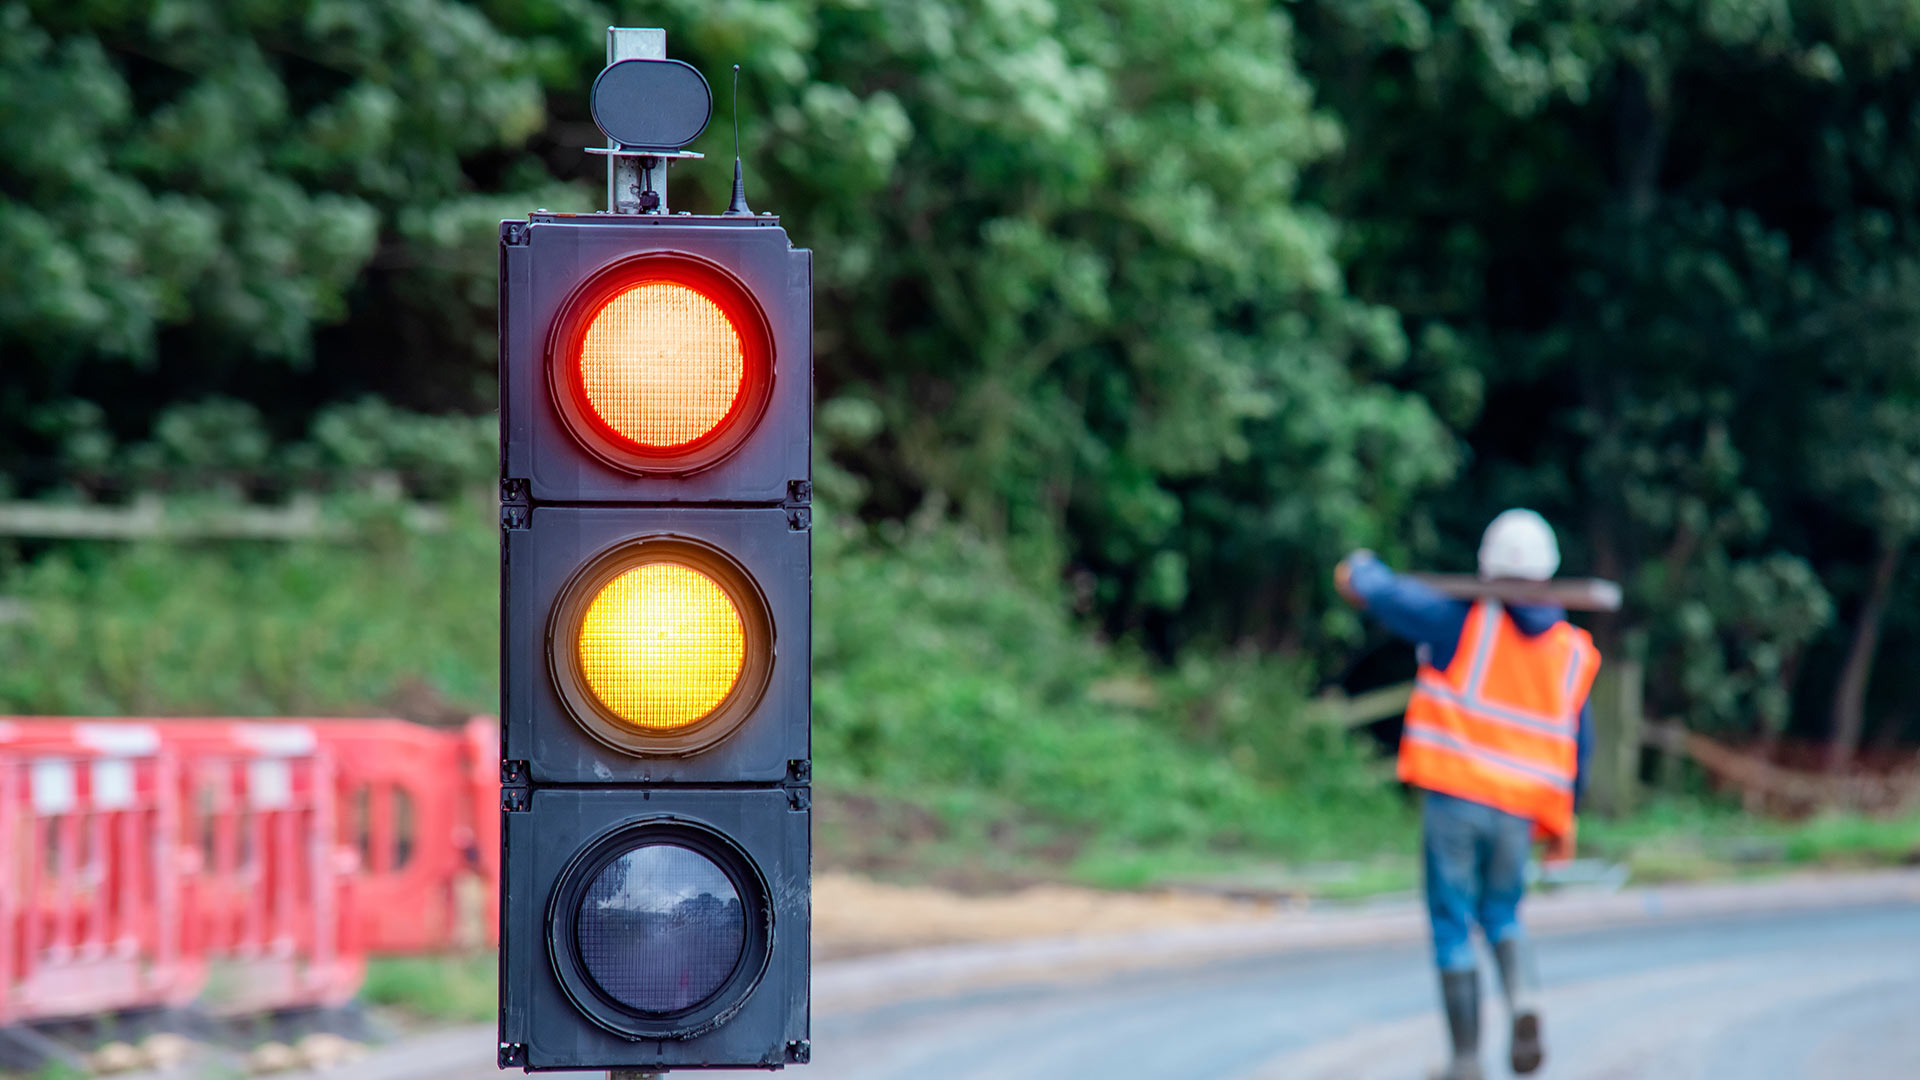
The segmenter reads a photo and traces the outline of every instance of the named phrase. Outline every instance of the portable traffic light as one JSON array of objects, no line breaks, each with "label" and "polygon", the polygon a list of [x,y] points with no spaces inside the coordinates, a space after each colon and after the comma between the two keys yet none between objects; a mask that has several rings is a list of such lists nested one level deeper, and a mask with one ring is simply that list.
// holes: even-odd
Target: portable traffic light
[{"label": "portable traffic light", "polygon": [[772,215],[540,214],[501,225],[500,304],[502,443],[502,943],[499,1065],[534,1070],[777,1066],[807,1061],[810,843],[810,634],[811,252],[795,249]]}]

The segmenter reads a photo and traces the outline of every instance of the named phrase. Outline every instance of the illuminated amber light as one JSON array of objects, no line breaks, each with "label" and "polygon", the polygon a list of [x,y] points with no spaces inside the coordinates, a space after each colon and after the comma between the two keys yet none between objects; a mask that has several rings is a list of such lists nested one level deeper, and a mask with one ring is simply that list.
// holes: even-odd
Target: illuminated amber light
[{"label": "illuminated amber light", "polygon": [[675,730],[703,719],[726,697],[740,676],[745,658],[745,633],[740,613],[731,598],[714,580],[689,567],[663,562],[640,565],[622,572],[603,588],[587,606],[578,638],[579,657],[586,682],[595,696],[618,719],[643,730]]},{"label": "illuminated amber light", "polygon": [[675,282],[649,282],[630,287],[616,294],[592,318],[585,333],[579,361],[581,384],[590,409],[614,434],[646,449],[667,450],[687,445],[712,432],[731,411],[742,390],[745,362],[740,333],[719,305],[698,290]]}]

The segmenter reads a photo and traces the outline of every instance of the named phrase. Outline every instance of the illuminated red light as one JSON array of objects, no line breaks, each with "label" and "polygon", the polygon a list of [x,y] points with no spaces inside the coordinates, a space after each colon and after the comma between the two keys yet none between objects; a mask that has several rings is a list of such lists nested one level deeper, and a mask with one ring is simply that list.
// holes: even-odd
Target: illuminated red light
[{"label": "illuminated red light", "polygon": [[588,321],[579,357],[580,382],[587,405],[613,435],[648,450],[668,450],[689,445],[714,431],[732,412],[742,390],[746,364],[741,335],[722,307],[704,293],[679,282],[655,281],[631,286],[613,295]]}]

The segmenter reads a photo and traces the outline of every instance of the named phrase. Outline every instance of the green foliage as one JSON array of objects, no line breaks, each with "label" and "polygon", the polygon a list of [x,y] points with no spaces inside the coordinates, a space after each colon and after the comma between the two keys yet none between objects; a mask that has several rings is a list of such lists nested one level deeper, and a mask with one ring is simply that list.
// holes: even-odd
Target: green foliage
[{"label": "green foliage", "polygon": [[[1383,543],[1412,500],[1452,475],[1454,442],[1421,400],[1371,377],[1395,369],[1407,351],[1395,313],[1348,298],[1336,255],[1337,223],[1295,195],[1301,173],[1339,147],[1340,133],[1290,59],[1296,41],[1286,13],[1263,0],[1110,3],[1086,0],[1011,5],[965,0],[885,0],[869,4],[635,4],[622,16],[666,27],[673,47],[710,72],[738,60],[746,72],[748,160],[761,205],[779,208],[796,237],[817,249],[820,385],[827,415],[843,393],[863,408],[863,435],[835,443],[835,458],[861,481],[868,518],[902,519],[924,505],[945,506],[978,530],[1019,544],[1030,581],[1053,579],[1066,564],[1090,586],[1088,602],[1114,628],[1156,627],[1173,617],[1208,636],[1324,640],[1312,617],[1325,592],[1317,566],[1357,543]],[[719,206],[725,174],[687,172],[687,205]],[[1267,600],[1251,617],[1231,598],[1251,593]]]},{"label": "green foliage", "polygon": [[1039,811],[1110,846],[1208,845],[1323,854],[1343,844],[1378,845],[1396,823],[1392,799],[1360,750],[1333,730],[1309,724],[1295,665],[1261,659],[1195,659],[1162,676],[1121,650],[1101,648],[1075,631],[1057,599],[1027,588],[999,551],[962,528],[927,523],[871,545],[830,518],[820,537],[815,653],[816,756],[823,784],[923,800],[937,792],[966,792]]},{"label": "green foliage", "polygon": [[376,504],[341,504],[336,513],[360,527],[364,539],[350,546],[329,544],[185,546],[145,544],[124,549],[80,547],[56,551],[12,569],[0,591],[22,606],[21,620],[0,626],[0,711],[31,714],[130,715],[304,715],[408,712],[445,720],[449,713],[493,711],[497,697],[497,555],[487,507],[467,505],[455,511],[462,527],[418,537],[402,534],[388,507]]},{"label": "green foliage", "polygon": [[313,413],[305,439],[274,439],[260,410],[245,401],[217,396],[168,404],[156,413],[147,439],[117,441],[101,408],[77,399],[42,411],[39,426],[65,468],[69,489],[76,492],[169,491],[177,494],[228,497],[325,492],[403,492],[428,499],[455,499],[488,490],[498,457],[497,422],[489,416],[411,414],[373,396],[327,405]]},{"label": "green foliage", "polygon": [[[887,794],[956,817],[978,810],[1106,850],[1201,848],[1306,854],[1385,844],[1400,820],[1367,757],[1331,730],[1308,726],[1294,666],[1257,659],[1191,660],[1167,674],[1075,627],[1059,595],[1026,587],[999,550],[963,528],[931,522],[882,542],[856,522],[822,514],[815,591],[816,760],[827,792]],[[348,544],[73,547],[13,567],[0,584],[22,613],[0,624],[0,714],[262,715],[397,714],[442,722],[493,710],[497,697],[497,549],[486,506],[462,505],[445,532],[410,534],[391,518],[392,506],[363,499],[338,502],[366,539]]]},{"label": "green foliage", "polygon": [[1833,866],[1912,865],[1920,856],[1920,814],[1882,821],[1843,814],[1825,814],[1803,824],[1789,833],[1784,841],[1787,858],[1793,862]]},{"label": "green foliage", "polygon": [[[746,149],[755,197],[819,253],[820,388],[868,407],[866,438],[840,444],[871,518],[901,518],[931,499],[985,532],[1020,544],[1035,583],[1071,567],[1093,584],[1089,601],[1116,629],[1179,621],[1209,636],[1324,642],[1312,616],[1325,591],[1315,566],[1356,543],[1384,543],[1413,500],[1452,474],[1453,441],[1420,400],[1372,377],[1393,371],[1408,351],[1395,312],[1349,299],[1336,254],[1337,223],[1295,195],[1301,173],[1339,147],[1340,133],[1294,65],[1291,23],[1264,0],[1011,5],[949,0],[865,4],[660,2],[602,7],[577,1],[334,3],[125,5],[104,11],[15,3],[5,9],[19,37],[9,69],[23,99],[86,98],[92,110],[64,109],[58,136],[0,128],[0,146],[34,151],[0,170],[9,212],[38,224],[33,250],[0,248],[0,266],[66,266],[64,292],[24,276],[1,302],[34,305],[0,321],[0,339],[27,358],[30,382],[11,407],[25,490],[195,485],[170,455],[112,456],[110,447],[181,423],[159,414],[183,402],[201,422],[233,421],[213,485],[234,487],[230,463],[274,474],[282,454],[254,446],[261,430],[275,446],[322,427],[313,414],[373,389],[411,406],[479,405],[490,368],[493,222],[537,204],[582,211],[597,204],[596,160],[582,160],[583,100],[608,22],[666,26],[675,51],[713,74],[743,63]],[[729,179],[720,157],[675,172],[675,204],[717,210]],[[163,230],[140,208],[108,220],[83,209],[107,185],[183,217]],[[1228,582],[1267,598],[1251,617],[1226,599]],[[173,376],[162,385],[123,374],[127,359]],[[261,416],[207,411],[241,395]],[[271,376],[288,361],[311,364],[314,377]],[[111,265],[87,258],[88,242],[123,253]],[[227,389],[242,370],[259,392]]]},{"label": "green foliage", "polygon": [[478,1023],[498,1017],[498,955],[485,951],[442,956],[374,957],[369,962],[366,978],[360,993],[360,1000],[371,1005],[395,1008],[414,1018],[446,1022]]},{"label": "green foliage", "polygon": [[[1913,533],[1916,459],[1910,431],[1920,310],[1912,301],[1920,169],[1908,132],[1920,113],[1912,75],[1920,23],[1902,0],[1827,5],[1740,0],[1632,6],[1595,0],[1378,1],[1299,4],[1307,71],[1349,132],[1347,156],[1310,175],[1307,191],[1348,224],[1350,285],[1361,299],[1397,309],[1410,321],[1412,384],[1462,429],[1473,454],[1460,499],[1435,514],[1454,558],[1464,561],[1473,526],[1504,505],[1535,505],[1561,524],[1570,564],[1626,582],[1628,613],[1598,625],[1604,649],[1643,641],[1652,658],[1651,706],[1722,731],[1778,732],[1797,712],[1803,731],[1821,733],[1842,645],[1871,656],[1880,602],[1904,575],[1877,586],[1863,569],[1900,556]],[[1915,691],[1905,676],[1878,680],[1880,712]]]},{"label": "green foliage", "polygon": [[[1203,833],[1225,842],[1313,844],[1312,814],[1255,807],[1341,805],[1365,787],[1341,743],[1279,718],[1363,631],[1326,588],[1327,564],[1361,543],[1404,563],[1465,567],[1480,525],[1505,505],[1535,505],[1559,525],[1569,569],[1622,579],[1628,611],[1595,624],[1604,650],[1646,649],[1652,710],[1731,735],[1824,734],[1832,716],[1848,743],[1913,735],[1913,666],[1871,662],[1920,648],[1920,585],[1907,556],[1920,531],[1920,18],[1908,0],[1681,0],[1190,0],[480,0],[0,3],[0,496],[119,498],[161,488],[178,497],[470,500],[488,483],[496,222],[537,206],[588,212],[602,197],[584,100],[610,24],[655,25],[709,77],[743,65],[740,115],[751,197],[817,252],[820,492],[846,515],[822,573],[898,601],[887,617],[849,607],[824,626],[822,736],[858,782],[1034,794],[1046,813],[1155,843]],[[478,596],[492,589],[390,537],[363,552],[53,550],[15,571],[16,590],[47,608],[55,643],[0,631],[5,694],[67,708],[373,708],[401,693],[408,665],[467,708],[488,701]],[[279,607],[362,602],[306,583],[364,571],[392,584],[369,602],[366,649],[263,623]],[[672,180],[676,208],[716,211],[727,199],[729,142],[719,123]],[[1190,821],[1146,822],[1114,793],[1128,786],[1198,808]],[[403,662],[383,643],[442,632],[446,656]],[[1033,712],[1079,719],[1025,745],[1012,736]],[[950,677],[914,679],[950,655],[970,658]],[[177,570],[197,591],[175,596],[153,582]],[[1303,763],[1332,756],[1332,791]]]},{"label": "green foliage", "polygon": [[[445,266],[452,251],[468,257],[462,287],[490,264],[492,231],[502,209],[473,176],[480,158],[523,198],[557,186],[520,147],[547,122],[540,75],[553,61],[543,39],[510,36],[473,6],[446,0],[388,3],[328,2],[67,4],[10,0],[0,4],[0,316],[0,348],[7,354],[9,393],[0,397],[0,453],[39,455],[47,444],[22,436],[96,401],[107,405],[109,427],[138,430],[175,399],[215,394],[239,378],[270,391],[272,412],[302,421],[316,402],[287,368],[329,370],[320,404],[394,362],[454,383],[438,400],[471,401],[472,351],[485,336],[490,287],[450,298]],[[367,330],[322,341],[318,329],[357,315]],[[448,314],[456,315],[456,364],[446,362]],[[371,274],[381,280],[378,300],[353,293]],[[57,463],[27,473],[34,484],[63,474]],[[339,365],[373,346],[376,364]]]},{"label": "green foliage", "polygon": [[1582,826],[1581,846],[1591,856],[1625,862],[1637,882],[1700,880],[1798,867],[1854,868],[1911,865],[1920,855],[1920,816],[1913,813],[1875,820],[1848,813],[1829,812],[1801,821],[1756,821],[1731,801],[1690,798],[1662,798],[1625,821],[1596,820]]}]

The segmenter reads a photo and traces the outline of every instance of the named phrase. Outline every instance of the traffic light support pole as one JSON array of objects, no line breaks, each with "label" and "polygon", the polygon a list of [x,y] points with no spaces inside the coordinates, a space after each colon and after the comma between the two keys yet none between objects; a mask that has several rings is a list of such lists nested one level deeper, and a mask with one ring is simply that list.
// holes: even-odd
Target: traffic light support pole
[{"label": "traffic light support pole", "polygon": [[[610,212],[624,214],[667,213],[667,158],[662,156],[635,156],[619,153],[608,156],[608,208]],[[633,59],[666,60],[665,29],[607,27],[607,63]],[[649,207],[644,193],[651,193],[657,201]],[[619,145],[609,139],[609,150],[620,150]]]}]

